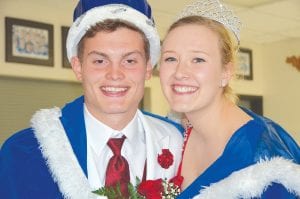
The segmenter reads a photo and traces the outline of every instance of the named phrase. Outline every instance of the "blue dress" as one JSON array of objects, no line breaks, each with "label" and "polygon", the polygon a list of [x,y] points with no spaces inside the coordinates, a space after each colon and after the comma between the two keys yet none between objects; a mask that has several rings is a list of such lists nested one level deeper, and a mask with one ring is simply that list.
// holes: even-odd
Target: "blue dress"
[{"label": "blue dress", "polygon": [[[255,168],[262,159],[267,161],[279,156],[281,160],[288,160],[287,162],[293,165],[298,171],[290,174],[291,176],[300,175],[300,151],[299,147],[289,134],[281,127],[277,124],[270,120],[245,109],[245,110],[253,119],[236,131],[227,144],[221,156],[183,191],[177,198],[184,199],[192,198],[200,193],[198,192],[213,184],[217,184],[222,180],[228,178],[233,172],[237,173],[242,170],[251,167]],[[280,183],[276,180],[265,185],[262,192],[258,194],[259,196],[254,198],[274,198],[278,199],[299,198],[293,191],[289,191]],[[234,187],[241,182],[241,178],[239,178],[231,187]],[[300,178],[298,182],[291,182],[291,184],[295,183],[295,186],[299,186]],[[241,194],[237,194],[239,198],[246,198]],[[257,187],[253,185],[253,189],[257,189]],[[258,168],[256,172],[261,172]],[[270,165],[273,164],[271,160]],[[228,187],[230,191],[230,186]]]}]

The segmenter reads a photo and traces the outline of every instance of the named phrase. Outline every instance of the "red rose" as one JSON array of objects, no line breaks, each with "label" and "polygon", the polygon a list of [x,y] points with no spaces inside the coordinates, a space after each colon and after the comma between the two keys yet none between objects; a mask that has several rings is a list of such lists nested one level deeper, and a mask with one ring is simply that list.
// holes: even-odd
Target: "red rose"
[{"label": "red rose", "polygon": [[182,177],[184,176],[176,176],[169,180],[170,183],[172,183],[180,188],[182,184],[184,178]]},{"label": "red rose", "polygon": [[155,180],[149,180],[141,182],[141,184],[139,184],[137,190],[139,194],[145,197],[147,198],[145,199],[161,199],[161,194],[163,191],[162,179],[159,179]]},{"label": "red rose", "polygon": [[164,168],[167,169],[172,165],[174,160],[173,159],[173,154],[168,150],[170,149],[162,149],[162,154],[159,154],[157,159],[159,164]]}]

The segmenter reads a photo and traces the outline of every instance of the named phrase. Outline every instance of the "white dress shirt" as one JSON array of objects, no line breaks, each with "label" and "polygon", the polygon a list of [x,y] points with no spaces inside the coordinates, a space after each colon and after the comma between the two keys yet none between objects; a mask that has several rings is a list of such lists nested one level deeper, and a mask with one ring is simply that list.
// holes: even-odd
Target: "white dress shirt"
[{"label": "white dress shirt", "polygon": [[86,128],[87,136],[87,164],[88,180],[90,185],[92,189],[97,189],[105,185],[105,178],[106,168],[109,160],[113,154],[111,150],[107,145],[108,140],[111,138],[115,138],[122,137],[124,134],[126,137],[122,147],[121,154],[127,159],[129,166],[131,183],[136,184],[136,177],[138,177],[141,181],[143,176],[146,158],[146,151],[144,130],[142,125],[139,119],[137,113],[134,117],[125,128],[120,131],[115,130],[109,127],[98,120],[90,113],[84,104],[84,116]]}]

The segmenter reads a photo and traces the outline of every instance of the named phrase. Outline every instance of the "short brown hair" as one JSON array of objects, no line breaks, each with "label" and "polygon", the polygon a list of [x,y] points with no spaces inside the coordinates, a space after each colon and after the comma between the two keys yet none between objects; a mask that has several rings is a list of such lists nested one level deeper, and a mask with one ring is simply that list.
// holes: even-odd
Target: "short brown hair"
[{"label": "short brown hair", "polygon": [[148,61],[150,57],[150,46],[149,41],[143,31],[142,31],[132,23],[123,20],[117,19],[107,19],[105,20],[97,23],[88,30],[84,36],[83,36],[78,44],[77,50],[77,54],[80,60],[82,60],[83,53],[84,49],[84,41],[86,38],[90,38],[94,37],[97,33],[102,31],[107,32],[113,32],[120,28],[127,28],[131,30],[135,31],[141,34],[143,40],[146,59]]}]

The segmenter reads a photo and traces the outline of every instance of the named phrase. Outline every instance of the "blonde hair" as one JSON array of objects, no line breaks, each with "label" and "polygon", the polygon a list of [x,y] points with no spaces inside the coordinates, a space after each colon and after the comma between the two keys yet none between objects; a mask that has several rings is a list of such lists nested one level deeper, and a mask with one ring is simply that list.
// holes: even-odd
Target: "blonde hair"
[{"label": "blonde hair", "polygon": [[[222,62],[223,66],[229,63],[230,61],[234,66],[236,61],[236,56],[238,49],[238,45],[236,41],[235,43],[233,37],[230,33],[224,26],[224,25],[218,22],[204,17],[198,16],[189,16],[180,19],[173,23],[168,30],[167,33],[178,27],[190,24],[194,24],[203,25],[210,29],[214,32],[219,36],[219,42],[222,58]],[[233,91],[233,90],[228,83],[224,88],[224,89],[223,93],[225,97],[234,103],[238,103],[238,97]]]}]

